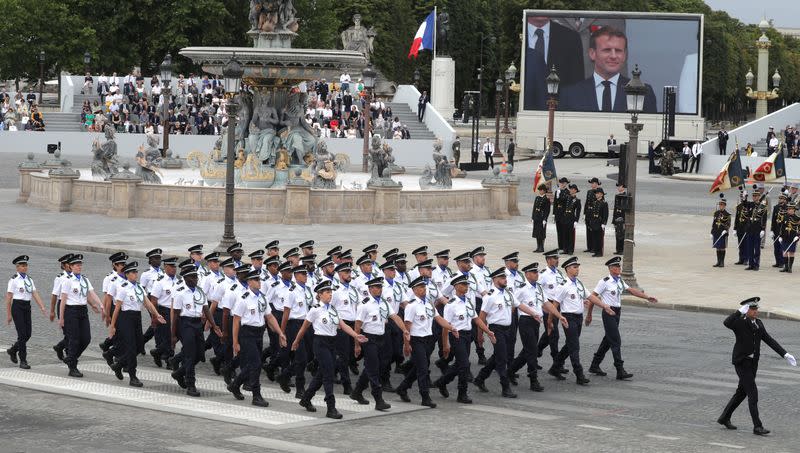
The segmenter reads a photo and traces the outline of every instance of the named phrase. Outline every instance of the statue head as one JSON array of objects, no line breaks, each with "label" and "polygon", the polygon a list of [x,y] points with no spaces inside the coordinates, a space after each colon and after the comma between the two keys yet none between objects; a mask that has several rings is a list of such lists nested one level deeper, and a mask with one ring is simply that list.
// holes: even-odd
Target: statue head
[{"label": "statue head", "polygon": [[110,125],[106,125],[104,128],[105,135],[106,139],[113,139],[115,135],[115,131],[113,127]]},{"label": "statue head", "polygon": [[328,153],[326,141],[321,139],[317,142],[316,149],[317,154],[326,154]]},{"label": "statue head", "polygon": [[158,146],[158,141],[159,141],[158,137],[153,134],[148,134],[146,139],[147,141],[148,146],[152,148],[157,148]]},{"label": "statue head", "polygon": [[377,149],[381,146],[382,140],[380,134],[374,134],[371,139],[371,146],[373,149]]},{"label": "statue head", "polygon": [[354,14],[353,19],[353,21],[356,27],[359,27],[361,23],[361,15],[359,14]]}]

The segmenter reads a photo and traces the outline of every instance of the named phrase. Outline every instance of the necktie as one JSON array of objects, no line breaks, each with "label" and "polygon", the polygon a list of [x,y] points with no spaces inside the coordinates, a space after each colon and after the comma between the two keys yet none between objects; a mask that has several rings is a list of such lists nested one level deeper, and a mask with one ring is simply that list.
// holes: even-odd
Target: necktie
[{"label": "necktie", "polygon": [[534,51],[540,54],[546,61],[546,57],[544,49],[544,33],[542,29],[535,29],[536,42],[534,47]]},{"label": "necktie", "polygon": [[606,80],[601,82],[604,87],[603,89],[602,102],[602,112],[612,112],[611,91],[611,82]]}]

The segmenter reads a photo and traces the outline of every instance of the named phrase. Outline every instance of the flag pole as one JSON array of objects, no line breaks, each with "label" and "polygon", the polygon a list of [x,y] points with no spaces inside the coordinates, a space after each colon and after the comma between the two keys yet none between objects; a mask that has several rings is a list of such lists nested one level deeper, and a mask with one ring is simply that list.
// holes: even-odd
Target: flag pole
[{"label": "flag pole", "polygon": [[434,9],[434,26],[433,47],[433,57],[435,60],[436,56],[437,41],[438,33],[437,34],[438,27],[438,19],[437,6],[435,6]]}]

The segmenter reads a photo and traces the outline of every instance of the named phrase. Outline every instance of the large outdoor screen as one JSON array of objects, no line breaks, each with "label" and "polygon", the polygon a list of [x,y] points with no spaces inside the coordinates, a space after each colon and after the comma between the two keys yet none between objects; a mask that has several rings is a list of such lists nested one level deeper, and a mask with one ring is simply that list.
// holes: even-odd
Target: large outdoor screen
[{"label": "large outdoor screen", "polygon": [[560,79],[558,111],[599,112],[627,112],[624,88],[636,64],[642,72],[641,80],[647,85],[644,107],[644,113],[661,113],[663,109],[663,86],[676,86],[676,113],[697,115],[700,84],[702,15],[681,14],[617,13],[575,11],[556,11],[526,10],[524,17],[522,68],[523,110],[546,110],[548,96],[546,79],[554,66]]}]

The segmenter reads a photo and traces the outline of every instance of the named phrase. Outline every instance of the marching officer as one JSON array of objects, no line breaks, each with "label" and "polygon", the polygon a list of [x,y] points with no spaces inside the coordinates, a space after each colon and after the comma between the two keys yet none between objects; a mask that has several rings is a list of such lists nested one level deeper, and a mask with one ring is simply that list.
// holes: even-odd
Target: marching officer
[{"label": "marching officer", "polygon": [[154,324],[155,348],[149,351],[157,367],[162,367],[162,361],[166,361],[174,355],[174,352],[170,342],[170,312],[172,305],[172,299],[174,290],[179,280],[177,276],[177,257],[169,257],[162,260],[163,273],[157,276],[151,284],[148,299],[157,309],[158,314],[162,316],[167,322],[163,324]]},{"label": "marching officer", "polygon": [[[360,300],[358,291],[352,284],[351,263],[343,262],[336,266],[335,270],[337,274],[338,285],[333,290],[331,305],[337,312],[341,320],[351,329],[355,327],[356,310]],[[354,375],[358,375],[358,370],[354,353],[354,344],[351,336],[340,330],[337,334],[337,368],[343,388],[343,392],[348,396],[352,391],[351,382],[348,367],[352,370]]]},{"label": "marching officer", "polygon": [[7,314],[7,325],[13,320],[17,335],[17,341],[7,351],[11,361],[16,364],[19,360],[19,367],[23,369],[30,369],[27,360],[27,343],[32,334],[31,303],[31,298],[38,304],[42,314],[46,316],[45,309],[41,299],[33,281],[28,274],[28,256],[22,254],[11,261],[16,266],[16,273],[9,281],[6,294]]},{"label": "marching officer", "polygon": [[343,334],[360,343],[367,342],[367,337],[359,335],[347,324],[341,319],[337,310],[331,303],[333,294],[333,281],[326,279],[316,285],[314,289],[318,303],[313,306],[308,312],[305,319],[290,348],[295,351],[302,347],[301,342],[306,332],[313,326],[314,332],[314,355],[318,361],[318,367],[308,387],[303,394],[299,404],[310,412],[316,412],[316,408],[312,405],[311,400],[322,385],[324,389],[327,408],[326,418],[341,419],[343,415],[336,410],[333,387],[336,372],[337,342],[337,335]]},{"label": "marching officer", "polygon": [[[51,293],[50,320],[52,322],[60,315],[61,295],[61,285],[70,276],[68,262],[72,255],[71,252],[57,259],[60,265],[61,271],[55,278],[53,284],[53,288]],[[56,353],[58,360],[63,362],[64,358],[64,352],[67,342],[66,334],[64,333],[62,327],[62,339],[52,348]],[[106,313],[110,312],[106,309]]]},{"label": "marching officer", "polygon": [[564,202],[561,221],[562,223],[562,229],[564,236],[564,252],[568,254],[574,253],[576,229],[580,218],[581,208],[581,203],[577,196],[579,190],[576,184],[569,184],[569,196]]},{"label": "marching officer", "polygon": [[602,187],[597,187],[593,193],[594,201],[587,207],[585,216],[587,235],[589,235],[589,251],[593,253],[592,257],[601,257],[603,254],[605,229],[609,214],[608,205],[604,198],[605,193]]},{"label": "marching officer", "polygon": [[746,191],[740,188],[740,199],[735,211],[734,228],[737,238],[739,260],[735,264],[740,265],[749,264],[750,257],[749,254],[749,250],[745,241],[746,239],[746,232],[748,220],[752,211],[752,205],[747,199],[748,196]]},{"label": "marching officer", "polygon": [[[279,325],[283,325],[284,313],[284,308],[294,297],[294,292],[296,288],[296,284],[292,281],[293,269],[291,262],[285,261],[279,265],[278,270],[281,280],[271,283],[265,294],[270,305],[272,313]],[[269,380],[274,381],[276,372],[279,366],[283,364],[285,352],[281,352],[281,348],[277,347],[277,342],[275,342],[275,346],[270,356],[269,364],[265,366],[265,371]],[[271,342],[274,337],[270,337]]]},{"label": "marching officer", "polygon": [[724,262],[726,250],[728,235],[731,224],[731,214],[726,210],[727,202],[721,195],[718,205],[718,209],[714,214],[712,222],[711,232],[712,248],[716,249],[717,263],[712,267],[724,267]]},{"label": "marching officer", "polygon": [[188,249],[189,257],[192,261],[196,268],[198,273],[198,279],[204,278],[210,271],[207,265],[203,264],[203,244],[199,244],[193,246]]},{"label": "marching officer", "polygon": [[[292,272],[295,280],[294,287],[289,289],[289,297],[284,300],[283,315],[280,325],[283,333],[287,340],[288,345],[293,344],[310,307],[314,302],[312,291],[306,284],[308,276],[307,270],[305,266],[300,265],[293,268]],[[293,350],[288,347],[283,347],[279,353],[280,357],[279,364],[283,369],[276,379],[283,391],[288,394],[291,390],[289,383],[293,375],[295,379],[296,391],[296,398],[301,398],[305,389],[305,370],[308,358],[305,344],[301,340],[299,349]]]},{"label": "marching officer", "polygon": [[584,250],[585,253],[595,253],[593,246],[593,238],[590,232],[589,217],[593,206],[597,200],[595,193],[600,187],[601,183],[598,178],[592,177],[589,181],[590,187],[587,191],[585,204],[584,205],[584,220],[586,232],[587,250]]},{"label": "marching officer", "polygon": [[747,237],[745,239],[750,260],[745,270],[759,270],[760,265],[761,245],[761,240],[765,234],[767,219],[767,205],[762,201],[760,192],[756,190],[756,186],[754,184],[753,200],[751,204],[752,210],[747,220],[746,233]]},{"label": "marching officer", "polygon": [[244,252],[243,245],[238,242],[226,248],[227,253],[233,260],[235,266],[239,267],[243,265],[242,259]]},{"label": "marching officer", "polygon": [[538,380],[537,371],[537,358],[538,354],[537,345],[539,337],[539,326],[542,316],[542,306],[546,300],[542,286],[538,282],[539,276],[538,263],[532,263],[522,269],[527,283],[514,293],[521,305],[525,305],[536,313],[532,316],[523,311],[519,311],[519,317],[518,328],[522,344],[522,351],[511,362],[509,369],[510,374],[516,373],[526,364],[530,381],[530,390],[538,392],[544,391]]},{"label": "marching officer", "polygon": [[[558,180],[558,187],[554,193],[553,204],[553,213],[557,231],[558,249],[560,250],[564,250],[567,243],[567,223],[564,219],[564,212],[567,202],[570,197],[569,185],[569,180],[563,177]],[[573,222],[569,222],[570,226]]]},{"label": "marching officer", "polygon": [[779,196],[778,204],[773,207],[771,218],[771,223],[770,227],[771,231],[771,237],[773,245],[773,250],[775,259],[775,263],[772,267],[780,268],[785,266],[785,260],[781,244],[778,240],[781,234],[787,211],[787,202],[788,198],[786,194],[782,193]]},{"label": "marching officer", "polygon": [[541,183],[537,189],[538,193],[534,202],[531,216],[533,228],[532,229],[532,237],[536,239],[537,247],[535,252],[544,252],[543,248],[546,235],[547,224],[547,220],[550,214],[551,206],[550,200],[547,196],[547,185]]},{"label": "marching officer", "polygon": [[[558,250],[552,250],[544,254],[546,265],[546,269],[539,273],[539,282],[543,290],[546,300],[550,301],[555,300],[555,296],[556,288],[562,283],[566,281],[559,268],[559,257]],[[557,328],[544,328],[538,344],[538,356],[541,357],[543,350],[549,347],[553,363],[556,363],[556,358],[559,351],[558,345],[559,339],[559,332]],[[549,320],[550,314],[544,309],[543,322],[545,326],[552,326],[553,322]],[[554,311],[558,312],[557,304]],[[566,369],[562,371],[566,374]]]},{"label": "marching officer", "polygon": [[772,349],[786,360],[789,365],[796,366],[796,359],[768,334],[762,322],[758,317],[760,297],[752,297],[741,302],[741,308],[731,314],[724,320],[723,324],[734,332],[736,339],[732,354],[732,361],[739,379],[738,387],[717,421],[728,429],[737,429],[730,420],[733,413],[746,396],[754,427],[753,433],[757,435],[767,435],[770,431],[764,428],[759,416],[758,405],[758,391],[755,381],[760,355],[761,341],[765,342]]},{"label": "marching officer", "polygon": [[[605,263],[609,271],[609,275],[599,280],[591,296],[598,298],[613,311],[613,315],[604,310],[602,314],[603,325],[605,334],[595,354],[589,369],[589,372],[599,376],[606,376],[607,373],[603,372],[599,367],[609,349],[611,349],[614,360],[614,365],[617,371],[616,380],[625,380],[634,376],[624,370],[621,352],[621,339],[619,331],[619,326],[621,314],[621,294],[626,291],[633,296],[646,300],[651,303],[658,303],[657,299],[636,288],[629,287],[621,277],[621,257],[614,257]],[[586,321],[587,326],[591,323],[594,304],[588,306]]]},{"label": "marching officer", "polygon": [[213,344],[214,356],[210,361],[213,369],[217,374],[222,374],[223,368],[226,364],[226,352],[231,345],[232,321],[229,308],[227,314],[222,303],[225,292],[234,285],[238,285],[234,268],[233,259],[227,258],[220,263],[223,276],[215,282],[211,291],[206,293],[211,302],[210,310],[219,321],[218,325],[222,332],[218,343]]},{"label": "marching officer", "polygon": [[267,257],[271,257],[274,256],[280,258],[280,251],[279,244],[280,244],[278,240],[273,240],[268,243],[264,246],[266,253]]},{"label": "marching officer", "polygon": [[[115,299],[119,286],[126,281],[125,277],[122,271],[129,257],[125,252],[117,252],[108,257],[112,264],[112,272],[105,277],[102,284],[103,300],[104,311],[109,314],[113,313]],[[119,337],[115,338],[108,337],[99,345],[103,353],[103,357],[111,367],[114,363],[114,356],[121,360],[122,348],[118,345],[120,344]],[[106,316],[106,326],[108,327],[111,322],[111,316]]]},{"label": "marching officer", "polygon": [[612,216],[612,220],[615,230],[615,255],[622,255],[624,247],[624,234],[625,212],[623,208],[623,200],[627,197],[625,184],[617,183],[617,192],[614,198],[614,203]]},{"label": "marching officer", "polygon": [[87,304],[91,306],[93,311],[104,317],[105,313],[102,303],[97,296],[91,283],[87,278],[81,275],[83,260],[83,254],[73,254],[68,262],[70,276],[61,286],[60,326],[64,329],[67,339],[66,356],[64,360],[69,369],[68,376],[82,378],[83,374],[77,369],[78,360],[91,341],[91,333],[88,316]]},{"label": "marching officer", "polygon": [[[219,305],[223,310],[223,317],[224,331],[232,333],[228,336],[224,335],[224,342],[225,346],[224,351],[223,365],[221,367],[226,384],[230,384],[234,377],[236,368],[239,368],[239,361],[234,349],[235,336],[233,334],[233,309],[242,294],[248,290],[248,277],[251,272],[251,268],[249,264],[243,264],[233,269],[236,276],[235,282],[231,285],[226,287]],[[235,261],[231,256],[231,265],[235,265]]]},{"label": "marching officer", "polygon": [[[146,294],[149,294],[155,281],[159,276],[163,275],[163,271],[161,267],[162,259],[162,249],[156,248],[147,252],[145,255],[148,260],[148,269],[141,273],[139,281],[141,286],[145,289]],[[146,344],[155,336],[155,327],[151,322],[144,334],[144,344]]]},{"label": "marching officer", "polygon": [[800,236],[800,217],[796,213],[797,205],[793,203],[788,205],[786,215],[783,222],[782,227],[778,241],[780,245],[782,254],[785,257],[784,262],[784,268],[780,272],[792,273],[792,270],[797,243]]}]

